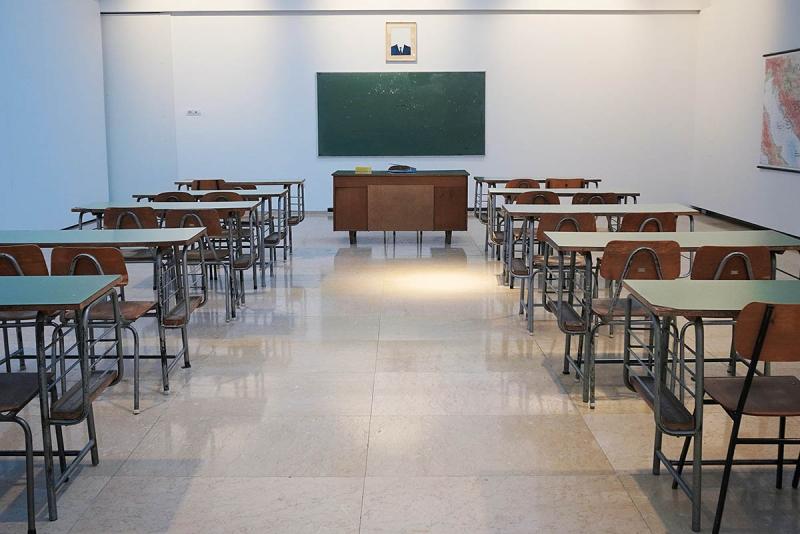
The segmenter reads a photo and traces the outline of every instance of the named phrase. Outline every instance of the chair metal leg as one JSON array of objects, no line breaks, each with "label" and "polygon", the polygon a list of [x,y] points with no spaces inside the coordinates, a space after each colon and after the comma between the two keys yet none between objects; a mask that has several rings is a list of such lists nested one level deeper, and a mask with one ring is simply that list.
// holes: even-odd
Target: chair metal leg
[{"label": "chair metal leg", "polygon": [[[776,488],[781,490],[782,486],[783,473],[784,451],[784,444],[779,442],[778,449],[776,483]],[[785,439],[786,417],[779,417],[779,439]]]},{"label": "chair metal leg", "polygon": [[180,329],[184,351],[183,352],[184,363],[183,368],[191,368],[189,349],[188,332],[188,328],[185,323]]},{"label": "chair metal leg", "polygon": [[36,534],[35,521],[34,466],[33,445],[33,441],[31,429],[25,420],[14,415],[14,420],[22,429],[24,434],[26,466],[26,490],[28,534]]},{"label": "chair metal leg", "polygon": [[99,451],[97,439],[96,428],[92,404],[89,403],[87,419],[86,418],[89,439],[92,441],[91,454],[91,461],[93,466],[97,466],[99,463]]},{"label": "chair metal leg", "polygon": [[797,462],[794,474],[792,484],[793,489],[797,489],[800,482],[800,455],[798,455],[798,462]]},{"label": "chair metal leg", "polygon": [[[686,456],[687,456],[691,441],[691,436],[687,436],[685,440],[682,448],[678,465],[676,469],[678,475],[681,475],[685,464]],[[672,488],[674,490],[678,488],[678,484],[677,479],[673,479]]]},{"label": "chair metal leg", "polygon": [[133,414],[135,415],[140,413],[140,345],[138,333],[131,325],[125,325],[125,328],[130,332],[133,339],[133,351],[134,373],[134,401]]},{"label": "chair metal leg", "polygon": [[518,314],[521,315],[525,312],[525,307],[523,303],[525,299],[525,279],[523,278],[520,283],[520,293],[518,310]]},{"label": "chair metal leg", "polygon": [[158,330],[159,334],[159,340],[161,360],[162,376],[162,386],[165,393],[169,392],[170,387],[169,383],[166,337],[166,330],[159,320]]},{"label": "chair metal leg", "polygon": [[[24,356],[23,343],[23,335],[21,327],[17,327],[16,330],[17,344],[17,348],[20,354]],[[25,358],[23,357],[19,359],[19,366],[20,370],[26,370],[26,365]]]},{"label": "chair metal leg", "polygon": [[[3,328],[2,330],[3,334],[4,354],[5,358],[5,362],[6,372],[10,373],[12,371],[11,364],[11,359],[10,354],[11,354],[9,342],[7,329]],[[5,325],[5,322],[1,323]]]},{"label": "chair metal leg", "polygon": [[729,483],[737,440],[741,421],[741,415],[734,413],[733,420],[733,427],[731,433],[721,486],[717,506],[712,533],[718,534],[720,530],[722,517],[724,510],[725,502],[727,494],[727,488]]}]

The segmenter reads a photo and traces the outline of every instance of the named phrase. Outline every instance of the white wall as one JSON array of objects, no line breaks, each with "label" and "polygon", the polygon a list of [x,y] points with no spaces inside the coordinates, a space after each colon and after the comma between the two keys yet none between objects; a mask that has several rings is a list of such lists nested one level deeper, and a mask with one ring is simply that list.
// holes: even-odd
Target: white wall
[{"label": "white wall", "polygon": [[[690,169],[695,76],[696,14],[492,14],[472,12],[404,15],[361,13],[178,15],[170,16],[177,148],[177,177],[220,176],[236,179],[301,176],[308,179],[308,208],[322,211],[331,205],[330,172],[364,163],[380,168],[397,161],[423,168],[463,168],[480,175],[598,175],[607,179],[610,187],[640,189],[650,201],[675,199],[676,193],[670,183]],[[487,81],[486,157],[324,158],[317,157],[316,130],[315,74],[319,71],[385,71],[389,70],[486,70]],[[410,19],[418,21],[419,61],[416,65],[386,65],[384,58],[384,21]],[[165,35],[150,33],[149,39],[163,44]],[[186,117],[188,109],[200,109],[200,117]],[[139,68],[135,61],[115,68]],[[112,191],[120,190],[112,172]],[[144,76],[137,76],[142,84],[150,84]],[[136,51],[143,45],[129,42]]]},{"label": "white wall", "polygon": [[168,190],[177,173],[177,154],[173,97],[171,24],[169,15],[117,15],[102,17],[103,52],[110,192],[111,200],[130,201],[133,193]]},{"label": "white wall", "polygon": [[58,0],[3,0],[0,4],[0,123],[0,177],[4,192],[0,199],[0,228],[59,228],[75,223],[78,219],[68,211],[78,202],[107,199],[108,182],[107,178],[99,4],[94,0],[66,2]]},{"label": "white wall", "polygon": [[800,234],[800,217],[797,210],[800,197],[800,174],[757,169],[760,151],[764,63],[762,54],[800,47],[800,0],[716,0],[700,14],[695,115],[694,165],[691,179],[686,185],[684,200],[716,212],[794,234]]}]

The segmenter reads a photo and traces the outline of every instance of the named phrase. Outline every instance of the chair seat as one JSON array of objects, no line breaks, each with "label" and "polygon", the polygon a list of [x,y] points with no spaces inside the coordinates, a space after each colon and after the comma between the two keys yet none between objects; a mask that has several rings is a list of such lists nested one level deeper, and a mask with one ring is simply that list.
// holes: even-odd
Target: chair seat
[{"label": "chair seat", "polygon": [[[52,419],[61,420],[78,420],[83,414],[83,395],[81,382],[77,382],[71,387],[58,399],[51,405],[51,415]],[[91,371],[88,381],[88,391],[87,402],[91,403],[102,394],[104,390],[114,382],[118,376],[116,372],[104,371]]]},{"label": "chair seat", "polygon": [[38,373],[2,373],[0,376],[0,412],[7,412],[16,413],[23,409],[26,405],[38,395],[39,388],[38,383]]},{"label": "chair seat", "polygon": [[[550,255],[548,261],[548,266],[557,268],[559,263],[557,256]],[[544,263],[544,255],[534,255],[533,259],[534,265],[538,266],[542,266]],[[581,255],[576,256],[575,267],[585,267],[585,259]],[[564,266],[571,266],[571,257],[565,257],[564,262]]]},{"label": "chair seat", "polygon": [[[800,380],[793,376],[754,376],[743,414],[753,416],[800,416]],[[731,411],[736,409],[745,379],[745,377],[706,377],[704,383],[706,393],[726,410]]]},{"label": "chair seat", "polygon": [[154,261],[155,255],[151,249],[147,248],[140,249],[122,249],[122,254],[124,259],[128,262],[150,262]]},{"label": "chair seat", "polygon": [[274,232],[264,237],[264,242],[266,246],[276,246],[282,242],[284,238],[285,234],[284,232]]},{"label": "chair seat", "polygon": [[[163,321],[165,326],[170,327],[180,327],[186,324],[187,309],[184,303],[181,303],[168,312]],[[203,304],[202,298],[198,296],[191,296],[189,299],[188,314],[189,316],[198,308]]]},{"label": "chair seat", "polygon": [[254,261],[253,257],[249,254],[241,254],[236,257],[234,261],[234,269],[246,269],[252,266]]},{"label": "chair seat", "polygon": [[293,226],[299,224],[302,220],[300,216],[290,216],[288,219],[288,224]]},{"label": "chair seat", "polygon": [[[596,315],[606,317],[625,317],[625,299],[618,299],[612,310],[611,308],[613,299],[607,298],[596,298],[592,300],[592,312]],[[637,317],[646,317],[648,313],[646,308],[638,302],[633,300],[631,310],[631,315]]]},{"label": "chair seat", "polygon": [[[213,260],[215,255],[218,260],[226,259],[229,254],[228,248],[217,247],[213,247],[213,249],[207,249],[203,251],[203,257],[206,262]],[[200,263],[201,259],[200,251],[195,249],[187,252],[187,262],[194,264]]]},{"label": "chair seat", "polygon": [[[124,301],[120,300],[118,303],[121,316],[127,322],[134,322],[155,308],[157,302],[149,301]],[[114,313],[112,304],[108,302],[102,302],[93,307],[90,313],[90,320],[103,321],[114,321]],[[68,320],[72,320],[75,312],[69,311],[64,314]]]},{"label": "chair seat", "polygon": [[0,321],[24,321],[35,320],[37,316],[37,311],[2,311],[0,314]]}]

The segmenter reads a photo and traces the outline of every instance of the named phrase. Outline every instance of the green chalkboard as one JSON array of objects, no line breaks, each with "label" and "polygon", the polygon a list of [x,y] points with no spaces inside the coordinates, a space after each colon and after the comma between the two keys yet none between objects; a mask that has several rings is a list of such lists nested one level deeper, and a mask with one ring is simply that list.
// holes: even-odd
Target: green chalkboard
[{"label": "green chalkboard", "polygon": [[485,155],[485,72],[386,72],[382,73],[317,73],[318,151],[319,156],[400,156],[423,155]]}]

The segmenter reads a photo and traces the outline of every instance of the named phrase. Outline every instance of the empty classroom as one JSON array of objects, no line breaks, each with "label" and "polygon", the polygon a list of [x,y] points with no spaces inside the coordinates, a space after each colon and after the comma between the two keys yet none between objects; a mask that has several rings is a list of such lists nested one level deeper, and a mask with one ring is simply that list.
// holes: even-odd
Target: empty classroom
[{"label": "empty classroom", "polygon": [[0,533],[569,533],[800,533],[800,3],[796,0],[493,0],[0,0]]}]

